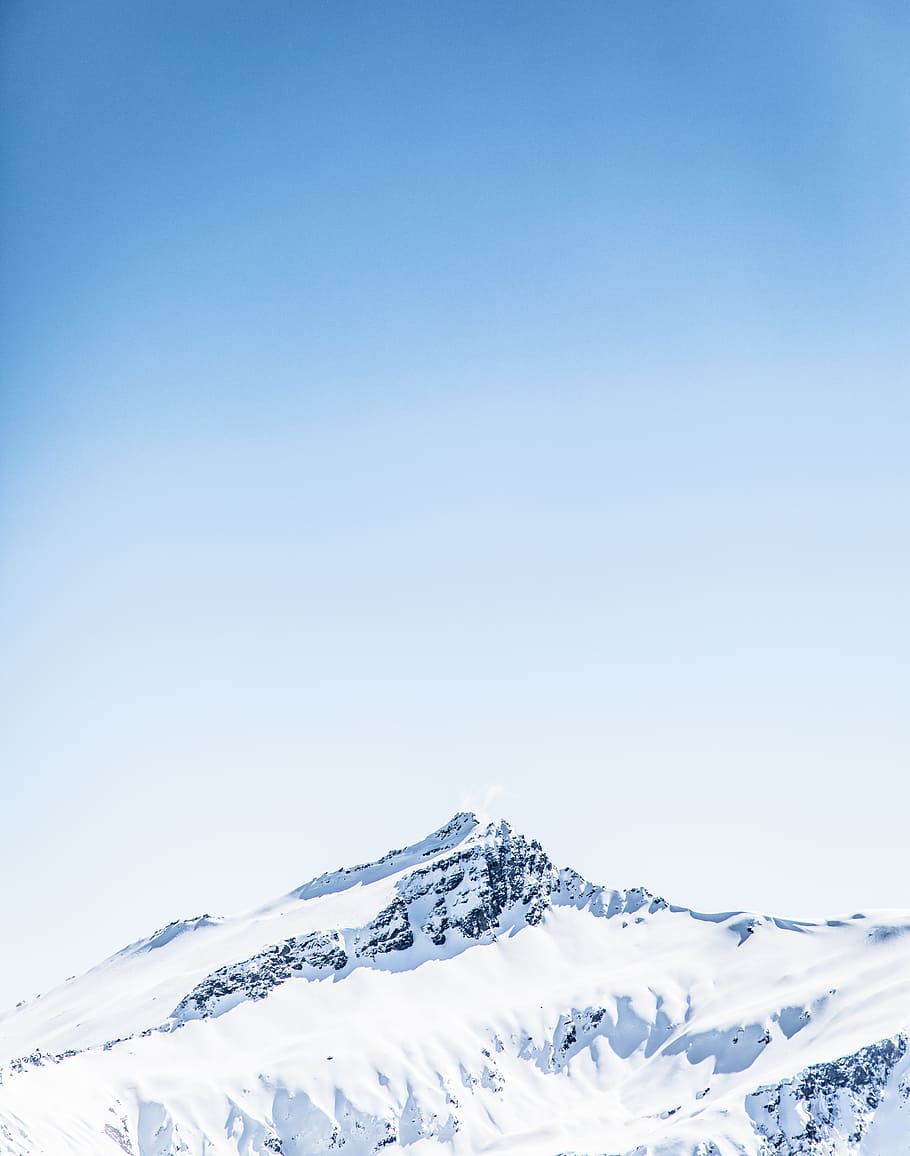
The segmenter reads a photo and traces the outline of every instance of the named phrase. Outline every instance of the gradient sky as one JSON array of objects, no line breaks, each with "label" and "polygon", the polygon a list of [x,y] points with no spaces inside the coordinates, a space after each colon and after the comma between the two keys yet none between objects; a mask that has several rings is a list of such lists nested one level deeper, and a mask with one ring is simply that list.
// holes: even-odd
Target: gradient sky
[{"label": "gradient sky", "polygon": [[419,838],[464,804],[490,805],[596,881],[649,887],[698,909],[748,907],[798,917],[910,903],[907,868],[910,422],[910,7],[900,2],[414,2],[7,0],[0,16],[0,314],[0,734],[3,951],[0,1004],[32,995],[173,918],[252,907],[325,870]]}]

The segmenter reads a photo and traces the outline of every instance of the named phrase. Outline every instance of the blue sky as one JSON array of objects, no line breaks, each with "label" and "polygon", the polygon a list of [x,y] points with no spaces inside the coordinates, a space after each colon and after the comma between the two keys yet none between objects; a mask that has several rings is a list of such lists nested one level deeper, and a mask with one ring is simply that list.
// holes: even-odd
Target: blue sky
[{"label": "blue sky", "polygon": [[324,869],[420,836],[465,802],[484,798],[586,874],[616,885],[644,884],[697,908],[747,906],[799,916],[881,905],[907,905],[901,796],[908,766],[908,289],[910,285],[910,12],[900,3],[635,4],[50,3],[7,3],[2,18],[0,569],[4,919],[17,950],[0,968],[0,996],[10,1001],[73,972],[173,917],[254,904]]}]

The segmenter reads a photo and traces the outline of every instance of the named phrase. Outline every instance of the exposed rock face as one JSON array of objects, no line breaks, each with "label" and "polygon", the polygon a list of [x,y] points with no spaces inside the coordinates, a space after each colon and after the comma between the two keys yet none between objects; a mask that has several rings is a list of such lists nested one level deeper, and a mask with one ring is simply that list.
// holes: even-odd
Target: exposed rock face
[{"label": "exposed rock face", "polygon": [[[910,1083],[903,1080],[892,1086],[895,1069],[907,1052],[907,1037],[898,1035],[863,1048],[851,1055],[826,1063],[811,1066],[794,1077],[775,1086],[762,1088],[746,1098],[746,1108],[762,1141],[761,1156],[830,1156],[855,1151],[872,1126],[887,1095],[905,1102],[910,1094]],[[881,1148],[881,1156],[891,1156],[889,1149]]]},{"label": "exposed rock face", "polygon": [[[501,931],[505,926],[538,925],[560,886],[560,874],[537,842],[513,833],[507,823],[489,826],[483,839],[424,866],[407,869],[395,886],[396,898],[362,928],[317,932],[278,943],[243,961],[219,969],[199,984],[184,998],[172,1014],[178,1020],[211,1016],[231,1009],[241,998],[262,999],[275,987],[292,978],[308,978],[362,965],[382,966],[382,957],[413,948],[419,936],[431,955],[455,937],[461,946]],[[458,817],[435,834],[442,845],[465,826],[463,815]],[[381,859],[384,871],[395,859],[412,861],[412,848]],[[344,889],[357,883],[352,874],[342,873]],[[367,865],[360,869],[372,879],[376,865]]]},{"label": "exposed rock face", "polygon": [[402,899],[397,899],[384,909],[360,932],[354,936],[354,958],[358,960],[371,959],[390,952],[407,950],[414,945],[414,936],[410,925],[408,908]]},{"label": "exposed rock face", "polygon": [[453,931],[469,940],[476,940],[488,933],[496,934],[504,925],[519,922],[535,925],[540,922],[558,883],[558,872],[538,842],[513,834],[507,823],[488,828],[484,843],[460,850],[430,866],[412,871],[398,886],[399,893],[410,909],[424,910],[430,905],[429,913],[424,916],[421,929],[435,945],[442,946]]},{"label": "exposed rock face", "polygon": [[218,969],[199,984],[183,999],[174,1012],[174,1017],[181,1020],[208,1016],[235,1006],[240,999],[260,1000],[275,987],[295,975],[309,978],[345,968],[347,958],[338,931],[328,931],[288,939],[282,943],[274,945],[244,961]]},{"label": "exposed rock face", "polygon": [[744,912],[704,914],[670,904],[641,887],[611,890],[555,865],[539,844],[501,823],[484,827],[462,813],[425,839],[360,867],[331,872],[247,916],[177,921],[125,949],[81,979],[0,1018],[0,1156],[98,1156],[109,1147],[132,1156],[202,1156],[207,1151],[246,1156],[384,1156],[386,1152],[519,1152],[524,1156],[604,1156],[910,1156],[910,1054],[906,1032],[910,994],[910,913],[802,924]]},{"label": "exposed rock face", "polygon": [[539,843],[513,831],[505,821],[474,834],[466,845],[450,847],[478,827],[472,816],[460,814],[421,843],[386,855],[375,863],[323,875],[292,894],[312,897],[349,889],[361,883],[400,875],[394,886],[395,898],[363,927],[321,931],[275,944],[247,959],[215,971],[184,998],[172,1014],[178,1021],[223,1013],[243,998],[262,999],[275,987],[293,978],[312,978],[356,967],[389,965],[387,957],[419,946],[424,959],[446,954],[508,930],[539,924],[550,907],[575,907],[599,918],[622,918],[624,927],[668,908],[666,901],[641,887],[618,891],[591,884],[571,868],[557,869]]}]

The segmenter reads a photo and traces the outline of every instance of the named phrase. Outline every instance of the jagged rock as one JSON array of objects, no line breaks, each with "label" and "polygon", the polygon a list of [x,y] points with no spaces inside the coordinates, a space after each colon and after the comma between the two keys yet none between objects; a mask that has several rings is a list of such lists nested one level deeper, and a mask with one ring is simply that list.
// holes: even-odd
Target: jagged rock
[{"label": "jagged rock", "polygon": [[746,1098],[746,1108],[762,1141],[761,1156],[834,1156],[859,1144],[875,1117],[895,1068],[907,1051],[907,1039],[903,1034],[866,1046],[855,1053],[831,1062],[814,1065],[778,1085],[764,1087]]},{"label": "jagged rock", "polygon": [[[146,1156],[216,1151],[245,1156],[380,1156],[392,1150],[491,1151],[500,1146],[532,1156],[564,1152],[661,1156],[910,1156],[910,1056],[902,1033],[749,1094],[768,1075],[797,1070],[838,1031],[854,1046],[866,1014],[903,1032],[910,971],[910,915],[808,924],[740,912],[705,914],[669,904],[643,887],[609,890],[553,864],[540,845],[501,823],[483,827],[463,813],[425,839],[361,867],[325,875],[247,917],[177,921],[120,952],[91,973],[1,1017],[0,1156],[95,1156],[103,1150]],[[282,998],[259,1006],[281,984]]]},{"label": "jagged rock", "polygon": [[[489,826],[482,840],[426,865],[406,870],[395,886],[396,898],[362,928],[318,932],[273,945],[247,959],[217,970],[196,986],[179,1004],[172,1015],[178,1020],[208,1016],[230,1010],[241,998],[262,999],[274,988],[294,977],[311,978],[313,974],[376,962],[390,953],[407,951],[415,945],[415,931],[440,950],[454,932],[467,941],[476,941],[488,933],[497,933],[505,923],[535,925],[541,921],[561,878],[539,843],[514,834],[507,823]],[[458,832],[471,827],[464,816],[458,816],[433,836],[444,846]],[[410,848],[389,855],[379,862],[387,868],[394,859],[411,861],[416,853]],[[361,869],[372,879],[374,864]]]},{"label": "jagged rock", "polygon": [[355,954],[357,958],[372,959],[379,955],[393,951],[403,951],[413,946],[414,937],[409,920],[408,907],[403,900],[397,899],[378,914],[355,939]]},{"label": "jagged rock", "polygon": [[233,1006],[238,997],[256,1000],[265,998],[272,989],[293,976],[336,971],[346,967],[347,957],[338,931],[327,931],[290,938],[279,944],[271,946],[246,960],[220,968],[196,986],[178,1005],[173,1014],[178,1019],[205,1017],[224,1009],[226,1002]]}]

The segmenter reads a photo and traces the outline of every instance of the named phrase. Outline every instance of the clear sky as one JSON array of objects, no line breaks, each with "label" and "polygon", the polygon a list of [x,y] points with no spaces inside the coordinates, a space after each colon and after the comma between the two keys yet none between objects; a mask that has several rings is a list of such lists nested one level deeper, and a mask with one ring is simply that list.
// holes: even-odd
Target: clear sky
[{"label": "clear sky", "polygon": [[175,917],[252,907],[324,870],[420,837],[466,803],[486,801],[587,876],[617,886],[641,884],[700,909],[746,907],[799,917],[910,903],[907,867],[910,421],[910,6],[887,2],[465,2],[7,0],[2,7],[0,121],[0,693],[2,1004],[33,994]]}]

